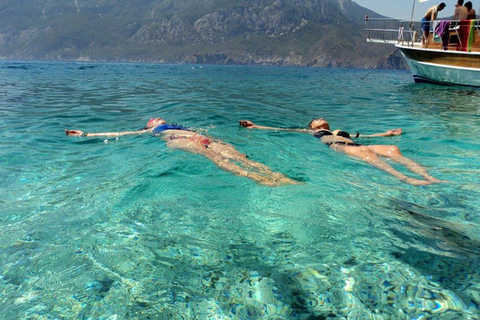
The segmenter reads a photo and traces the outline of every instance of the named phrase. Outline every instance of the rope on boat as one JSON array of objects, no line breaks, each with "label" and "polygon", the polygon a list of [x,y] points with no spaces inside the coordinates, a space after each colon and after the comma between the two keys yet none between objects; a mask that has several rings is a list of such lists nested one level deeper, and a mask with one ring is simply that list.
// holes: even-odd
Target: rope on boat
[{"label": "rope on boat", "polygon": [[362,81],[365,77],[366,77],[371,73],[377,69],[380,64],[382,64],[395,54],[395,53],[400,50],[397,48],[396,50],[380,63],[373,69],[361,78]]}]

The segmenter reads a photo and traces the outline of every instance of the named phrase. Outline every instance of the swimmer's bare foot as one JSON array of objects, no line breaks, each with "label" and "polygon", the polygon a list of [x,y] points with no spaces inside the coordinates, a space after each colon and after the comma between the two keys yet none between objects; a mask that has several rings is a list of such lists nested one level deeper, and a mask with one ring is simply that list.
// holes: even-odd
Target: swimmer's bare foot
[{"label": "swimmer's bare foot", "polygon": [[413,185],[418,186],[429,185],[433,183],[432,181],[422,180],[415,179],[411,178],[407,178],[400,181]]},{"label": "swimmer's bare foot", "polygon": [[292,179],[280,173],[276,172],[271,172],[271,177],[273,178],[272,180],[277,182],[280,185],[284,185],[291,184],[296,185],[305,184],[302,182],[300,182]]},{"label": "swimmer's bare foot", "polygon": [[278,181],[280,184],[278,185],[290,185],[288,184],[295,185],[299,185],[304,184],[304,182],[300,182],[286,177],[282,177],[284,178],[278,180]]},{"label": "swimmer's bare foot", "polygon": [[[266,178],[260,180],[256,180],[261,184],[267,186],[273,187],[289,185],[300,185],[305,183],[301,182],[289,178],[284,176],[280,176],[282,177]],[[278,174],[273,174],[276,175]]]},{"label": "swimmer's bare foot", "polygon": [[433,183],[448,183],[450,182],[446,180],[442,180],[435,178],[431,177],[433,178],[428,178],[428,182],[429,181]]},{"label": "swimmer's bare foot", "polygon": [[424,179],[429,181],[433,183],[447,183],[450,181],[442,180],[438,179],[432,176],[426,172],[422,173],[424,174],[420,173],[424,178]]},{"label": "swimmer's bare foot", "polygon": [[288,179],[290,184],[297,185],[301,185],[305,184],[304,182],[296,181],[297,180]]}]

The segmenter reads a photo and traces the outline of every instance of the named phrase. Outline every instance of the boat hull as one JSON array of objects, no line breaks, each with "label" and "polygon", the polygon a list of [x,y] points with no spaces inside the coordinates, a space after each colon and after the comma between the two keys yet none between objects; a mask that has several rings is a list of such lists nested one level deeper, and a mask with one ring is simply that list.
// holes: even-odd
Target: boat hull
[{"label": "boat hull", "polygon": [[448,85],[458,85],[480,87],[480,54],[464,52],[431,50],[421,48],[397,46],[404,57],[413,75],[415,82],[427,82]]}]

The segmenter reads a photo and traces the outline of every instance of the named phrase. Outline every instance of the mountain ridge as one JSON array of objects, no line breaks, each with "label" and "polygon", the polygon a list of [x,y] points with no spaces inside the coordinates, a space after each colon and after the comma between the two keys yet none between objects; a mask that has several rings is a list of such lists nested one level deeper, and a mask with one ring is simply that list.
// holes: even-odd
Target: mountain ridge
[{"label": "mountain ridge", "polygon": [[230,64],[369,68],[375,67],[404,68],[403,61],[397,56],[384,61],[394,49],[390,46],[366,43],[363,29],[364,14],[375,17],[379,15],[348,0],[261,0],[255,1],[237,0],[140,0],[133,2],[126,0],[40,0],[33,3],[26,0],[4,0],[0,7],[0,59],[101,61]]}]

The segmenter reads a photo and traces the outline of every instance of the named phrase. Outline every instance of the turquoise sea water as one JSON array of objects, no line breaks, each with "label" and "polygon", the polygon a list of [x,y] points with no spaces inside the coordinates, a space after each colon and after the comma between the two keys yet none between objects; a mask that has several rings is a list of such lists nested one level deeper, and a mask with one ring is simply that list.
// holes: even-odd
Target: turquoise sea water
[{"label": "turquoise sea water", "polygon": [[[2,319],[480,319],[480,90],[413,83],[409,71],[376,71],[362,81],[365,70],[127,64],[0,62],[0,312]],[[368,165],[332,151],[310,135],[244,129],[237,126],[240,118],[271,126],[304,126],[313,118],[323,116],[335,127],[351,132],[375,133],[402,126],[405,132],[402,136],[361,140],[366,144],[388,143],[398,145],[404,154],[425,166],[433,176],[450,182],[423,187],[408,186]],[[64,136],[64,128],[95,132],[139,129],[157,115],[171,122],[201,129],[207,134],[231,144],[254,160],[305,183],[297,186],[266,187],[221,170],[201,156],[167,148],[162,140],[149,135],[102,139]]]}]

